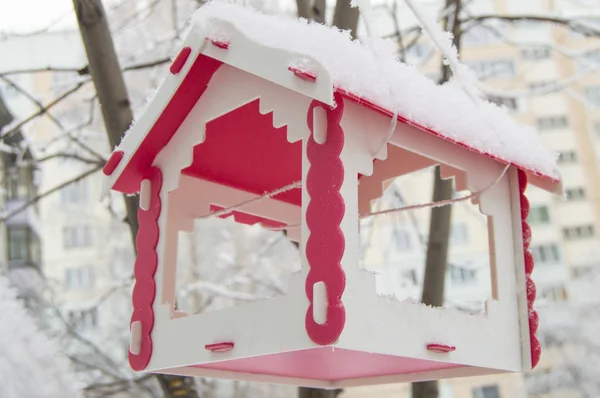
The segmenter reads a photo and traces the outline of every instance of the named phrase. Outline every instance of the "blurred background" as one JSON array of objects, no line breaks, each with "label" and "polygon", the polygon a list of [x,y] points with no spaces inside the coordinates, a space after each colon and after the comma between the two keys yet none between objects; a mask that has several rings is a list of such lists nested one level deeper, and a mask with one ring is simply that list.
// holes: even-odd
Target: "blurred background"
[{"label": "blurred background", "polygon": [[[79,394],[88,397],[317,397],[319,393],[289,387],[207,379],[191,380],[133,373],[127,361],[128,333],[134,252],[123,199],[115,193],[101,199],[103,180],[100,171],[111,151],[71,1],[65,0],[0,1],[0,273],[10,281],[19,298],[42,332],[56,340],[68,360]],[[541,320],[539,336],[543,349],[542,360],[533,373],[442,380],[435,395],[415,395],[408,384],[354,388],[329,393],[338,397],[465,398],[600,398],[600,314],[599,309],[600,231],[600,0],[417,0],[424,12],[454,33],[461,60],[477,74],[485,98],[509,109],[515,118],[536,128],[544,145],[557,156],[564,183],[564,199],[529,186],[527,194],[531,203],[532,251],[536,261],[537,307]],[[192,314],[285,294],[288,274],[300,268],[297,250],[282,233],[237,225],[226,219],[197,221],[194,233],[181,235],[177,277],[178,306]],[[135,117],[161,81],[194,10],[204,4],[198,0],[104,0],[105,9]],[[377,292],[401,300],[421,300],[431,213],[429,208],[369,218],[361,226],[362,267],[377,273]],[[486,217],[470,201],[453,205],[446,270],[444,306],[471,313],[483,313],[491,290]],[[372,35],[394,41],[400,61],[409,63],[440,84],[449,77],[442,56],[403,0],[373,0],[368,23]],[[247,0],[244,4],[284,18],[302,17],[347,29],[360,41],[366,38],[365,22],[345,0]],[[435,175],[431,169],[396,179],[373,206],[373,210],[431,201]],[[44,387],[34,383],[0,351],[0,397],[70,396],[44,394]]]}]

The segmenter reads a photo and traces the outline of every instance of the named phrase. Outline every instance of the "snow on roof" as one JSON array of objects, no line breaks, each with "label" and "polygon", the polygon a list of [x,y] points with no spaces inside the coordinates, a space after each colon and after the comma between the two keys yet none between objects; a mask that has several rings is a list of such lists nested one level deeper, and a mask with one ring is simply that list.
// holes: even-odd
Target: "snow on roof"
[{"label": "snow on roof", "polygon": [[314,58],[322,64],[331,76],[334,86],[366,100],[436,132],[443,137],[466,145],[471,148],[555,180],[560,180],[555,155],[544,148],[535,130],[531,127],[517,123],[509,114],[507,109],[483,100],[475,103],[454,80],[439,86],[419,73],[416,68],[399,62],[395,54],[395,45],[390,41],[379,40],[376,44],[377,52],[358,41],[352,41],[348,32],[303,20],[285,19],[263,14],[253,9],[226,3],[213,1],[200,8],[194,15],[193,21],[203,35],[217,39],[224,34],[221,27],[211,18],[217,18],[229,22],[251,39],[263,45],[286,50],[297,54]]}]

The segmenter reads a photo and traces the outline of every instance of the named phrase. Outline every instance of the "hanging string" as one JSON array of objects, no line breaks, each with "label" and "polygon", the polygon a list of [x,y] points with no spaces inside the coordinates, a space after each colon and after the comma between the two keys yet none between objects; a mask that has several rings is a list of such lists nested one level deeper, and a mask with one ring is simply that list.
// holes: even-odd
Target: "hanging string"
[{"label": "hanging string", "polygon": [[245,201],[233,206],[217,211],[209,213],[195,219],[199,220],[205,219],[227,215],[233,211],[240,209],[246,206],[272,197],[295,188],[300,188],[302,185],[302,181],[297,181],[276,190],[266,193],[261,196],[256,197],[252,199]]},{"label": "hanging string", "polygon": [[[387,214],[424,208],[432,208],[445,206],[473,199],[478,197],[494,186],[503,178],[510,166],[510,162],[503,169],[499,176],[484,188],[469,195],[457,198],[405,206],[368,213],[358,217],[362,219]],[[233,212],[249,205],[263,200],[268,199],[290,190],[302,187],[302,181],[297,181],[283,187],[256,197],[238,204],[218,211],[212,212],[198,218],[199,220],[228,215]],[[352,5],[358,8],[360,14],[364,21],[369,41],[368,46],[377,58],[378,54],[373,47],[371,41],[373,40],[372,33],[368,19],[363,9],[366,8],[368,13],[371,11],[370,0],[362,0],[363,8],[358,3]],[[388,132],[373,155],[375,158],[388,143],[392,137],[397,127],[398,111],[394,108]],[[430,29],[432,28],[425,23],[426,19],[417,11],[411,1],[407,0],[407,2],[421,24]],[[302,226],[301,224],[297,224],[274,228],[268,228],[269,230],[278,231]],[[451,67],[456,74],[460,64],[451,63]],[[392,99],[395,99],[394,91],[391,84],[388,89]],[[443,46],[435,40],[434,40],[438,46],[443,50]],[[465,87],[463,87],[469,97],[473,98]]]},{"label": "hanging string", "polygon": [[[375,38],[370,24],[369,15],[372,11],[370,0],[351,0],[351,6],[357,8],[365,26],[367,33],[367,46],[376,58],[379,58],[379,54],[376,50],[373,44]],[[398,110],[394,107],[388,131],[386,135],[378,147],[373,155],[374,158],[383,150],[393,136],[397,126]],[[393,85],[389,84],[388,87],[388,93],[395,102],[397,102],[395,93],[393,89]]]},{"label": "hanging string", "polygon": [[493,181],[481,190],[473,192],[469,195],[457,198],[425,203],[405,206],[370,213],[360,216],[360,219],[386,214],[403,211],[414,210],[424,208],[431,208],[440,207],[457,203],[464,201],[471,200],[478,197],[497,184],[504,176],[511,165],[512,164],[507,164],[503,169],[500,175]]},{"label": "hanging string", "polygon": [[[502,170],[496,179],[480,190],[473,192],[467,196],[451,199],[405,206],[368,213],[360,216],[359,219],[363,219],[376,216],[405,211],[427,208],[432,208],[445,206],[477,198],[497,184],[505,175],[512,164],[507,164]],[[233,211],[238,210],[248,205],[270,198],[279,194],[302,186],[302,182],[298,181],[278,189],[238,204],[218,211],[212,212],[198,218],[200,220],[224,215],[228,215]],[[266,228],[273,231],[279,231],[291,228],[300,227],[301,223],[274,228]]]}]

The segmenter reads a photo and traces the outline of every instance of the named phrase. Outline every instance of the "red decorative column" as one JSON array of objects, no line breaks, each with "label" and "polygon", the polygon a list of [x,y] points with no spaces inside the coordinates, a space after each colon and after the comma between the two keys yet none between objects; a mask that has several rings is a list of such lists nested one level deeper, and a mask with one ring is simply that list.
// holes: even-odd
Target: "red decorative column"
[{"label": "red decorative column", "polygon": [[536,287],[531,277],[534,267],[534,257],[529,249],[532,234],[531,229],[527,222],[530,208],[529,202],[525,195],[525,191],[527,186],[527,176],[522,170],[518,170],[522,227],[522,235],[524,251],[524,257],[526,280],[526,289],[528,308],[528,318],[530,334],[531,357],[532,369],[538,364],[541,356],[541,346],[536,334],[539,324],[539,318],[537,313],[533,307],[536,296]]},{"label": "red decorative column", "polygon": [[152,354],[152,345],[151,334],[154,323],[153,303],[156,295],[156,286],[154,277],[157,269],[158,259],[156,249],[160,233],[158,223],[161,210],[160,192],[162,183],[162,175],[160,169],[152,167],[144,171],[144,180],[150,181],[149,204],[147,209],[138,208],[139,229],[136,238],[137,257],[134,268],[135,282],[132,296],[133,310],[130,326],[137,322],[141,327],[141,343],[138,347],[140,351],[135,354],[129,351],[129,363],[133,370],[140,371],[145,369],[149,362]]},{"label": "red decorative column", "polygon": [[[307,122],[311,133],[307,145],[307,155],[310,165],[305,184],[310,199],[306,212],[306,222],[309,233],[305,252],[310,269],[307,276],[305,288],[310,304],[306,314],[305,323],[307,332],[312,341],[321,345],[333,344],[339,337],[345,324],[345,310],[341,299],[345,286],[346,279],[341,263],[345,248],[345,238],[340,227],[345,211],[345,204],[340,191],[344,178],[344,166],[340,157],[344,142],[344,133],[340,125],[343,112],[343,98],[336,92],[334,98],[337,106],[333,108],[314,100],[308,109]],[[325,323],[320,324],[313,319],[313,286],[319,282],[325,283],[327,304]],[[326,114],[326,140],[321,145],[314,140],[313,118],[315,107],[324,107]]]}]

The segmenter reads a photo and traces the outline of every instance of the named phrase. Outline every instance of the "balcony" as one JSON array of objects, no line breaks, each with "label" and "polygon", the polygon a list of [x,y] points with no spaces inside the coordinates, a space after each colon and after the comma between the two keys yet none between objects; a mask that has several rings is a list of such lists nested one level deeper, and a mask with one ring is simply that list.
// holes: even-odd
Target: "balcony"
[{"label": "balcony", "polygon": [[39,270],[41,266],[41,255],[39,235],[34,229],[26,225],[15,225],[7,227],[8,248],[9,266],[9,270],[26,269],[26,268]]},{"label": "balcony", "polygon": [[[39,218],[37,208],[34,206],[29,206],[7,219],[6,224],[8,228],[21,227],[30,227],[36,234],[40,234]],[[18,198],[14,199],[8,198],[6,205],[6,213],[11,214],[16,210],[22,208],[27,203],[28,199],[24,198]]]}]

